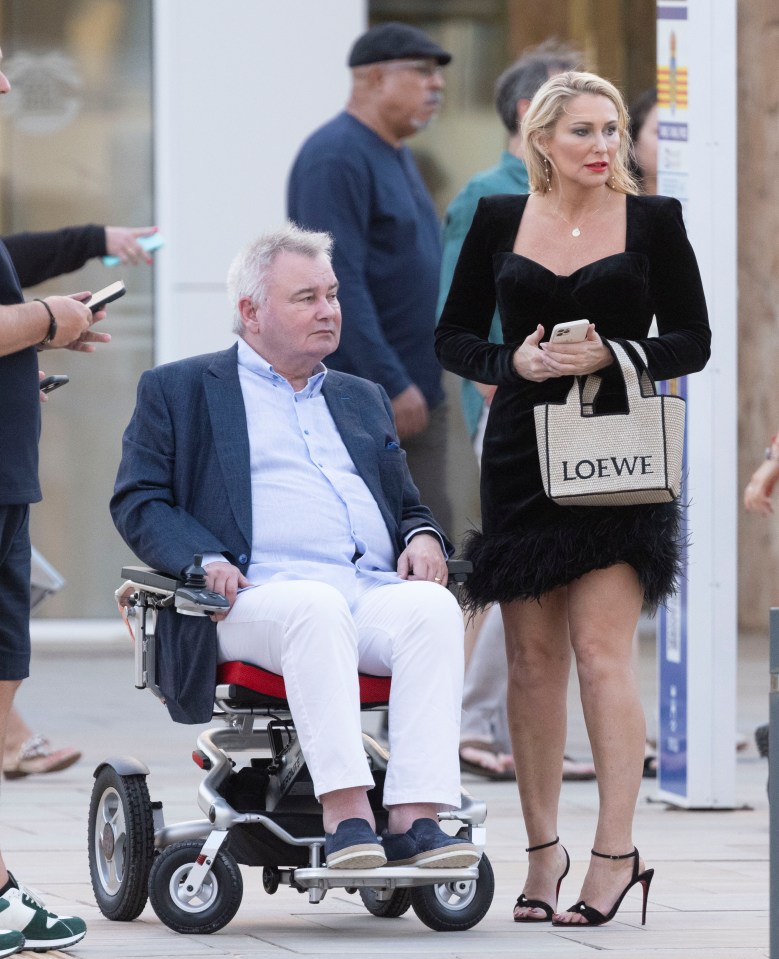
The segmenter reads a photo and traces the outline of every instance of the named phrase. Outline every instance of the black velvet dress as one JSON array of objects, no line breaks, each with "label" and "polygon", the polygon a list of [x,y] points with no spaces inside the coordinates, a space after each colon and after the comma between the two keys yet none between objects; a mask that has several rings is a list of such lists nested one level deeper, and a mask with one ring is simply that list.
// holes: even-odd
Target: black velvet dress
[{"label": "black velvet dress", "polygon": [[[566,276],[556,275],[535,261],[511,252],[528,196],[493,196],[481,200],[460,255],[436,337],[436,351],[443,366],[461,376],[498,387],[490,409],[482,456],[482,531],[467,535],[464,555],[475,563],[465,600],[472,609],[515,599],[536,598],[595,569],[626,561],[636,570],[648,603],[653,607],[674,591],[681,556],[679,503],[620,507],[558,506],[543,491],[536,444],[533,406],[545,402],[562,402],[570,389],[572,377],[554,378],[540,384],[522,379],[512,368],[511,359],[516,348],[541,322],[547,339],[555,322],[589,318],[605,341],[637,340],[643,345],[654,380],[671,379],[703,369],[710,353],[710,330],[698,267],[683,225],[680,203],[667,197],[627,197],[626,251],[593,262]],[[597,411],[626,408],[621,376],[612,367],[604,370]],[[505,344],[490,344],[487,339],[497,299]],[[654,315],[660,336],[646,338]]]}]

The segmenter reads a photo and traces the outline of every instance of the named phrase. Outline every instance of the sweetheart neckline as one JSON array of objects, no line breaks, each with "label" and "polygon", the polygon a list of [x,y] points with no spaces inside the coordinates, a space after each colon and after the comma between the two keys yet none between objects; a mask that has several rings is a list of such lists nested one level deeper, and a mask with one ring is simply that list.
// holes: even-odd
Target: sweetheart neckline
[{"label": "sweetheart neckline", "polygon": [[584,270],[595,265],[617,257],[630,256],[643,256],[643,254],[627,250],[622,251],[599,258],[576,269],[569,274],[558,274],[538,261],[531,258],[523,254],[517,253],[512,250],[507,251],[500,251],[505,255],[509,255],[524,260],[537,266],[541,269],[558,279],[567,279],[572,277]]}]

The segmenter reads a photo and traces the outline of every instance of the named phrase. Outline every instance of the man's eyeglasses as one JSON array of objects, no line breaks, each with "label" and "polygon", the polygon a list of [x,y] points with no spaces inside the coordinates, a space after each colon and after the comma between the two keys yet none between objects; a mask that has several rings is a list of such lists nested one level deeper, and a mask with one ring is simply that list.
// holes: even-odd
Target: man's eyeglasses
[{"label": "man's eyeglasses", "polygon": [[412,70],[427,79],[442,75],[443,71],[443,66],[432,60],[399,60],[395,61],[387,61],[383,65],[392,70]]}]

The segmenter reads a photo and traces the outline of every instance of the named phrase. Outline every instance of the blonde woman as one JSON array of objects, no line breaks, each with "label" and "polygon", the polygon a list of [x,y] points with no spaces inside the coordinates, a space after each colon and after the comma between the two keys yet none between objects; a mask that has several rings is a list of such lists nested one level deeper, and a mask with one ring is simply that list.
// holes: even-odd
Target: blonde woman
[{"label": "blonde woman", "polygon": [[[574,377],[596,372],[604,377],[598,411],[625,408],[609,342],[640,341],[656,381],[691,373],[704,367],[710,353],[710,331],[697,262],[686,236],[678,201],[639,194],[628,168],[630,148],[625,105],[615,86],[591,73],[569,72],[551,78],[536,94],[523,121],[523,148],[532,193],[482,199],[461,253],[437,333],[437,352],[444,367],[472,380],[497,386],[485,435],[482,464],[482,532],[471,532],[465,551],[476,567],[467,589],[472,609],[500,602],[504,621],[509,671],[509,720],[529,853],[527,881],[514,909],[514,921],[599,925],[613,918],[627,890],[640,883],[645,901],[652,875],[633,844],[632,820],[643,769],[645,724],[631,660],[631,641],[643,602],[655,606],[674,590],[680,555],[679,504],[620,507],[559,507],[543,494],[532,410],[537,403],[563,401]],[[572,657],[576,662],[584,714],[597,774],[600,804],[589,867],[576,905],[558,912],[557,897],[570,861],[558,838],[557,821],[566,726],[566,688]],[[550,345],[553,324],[583,318],[591,322],[584,342]],[[497,301],[505,344],[488,343],[490,320]],[[653,314],[661,335],[647,338]]]}]

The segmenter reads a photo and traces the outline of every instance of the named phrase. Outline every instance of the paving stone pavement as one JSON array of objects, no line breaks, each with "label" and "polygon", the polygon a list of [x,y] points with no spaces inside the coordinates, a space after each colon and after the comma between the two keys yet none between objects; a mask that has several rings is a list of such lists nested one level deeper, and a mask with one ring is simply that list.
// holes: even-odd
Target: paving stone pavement
[{"label": "paving stone pavement", "polygon": [[[379,919],[368,914],[358,896],[332,890],[318,906],[286,887],[269,897],[262,889],[261,870],[243,867],[244,899],[236,917],[221,933],[183,937],[166,928],[148,905],[134,923],[111,923],[97,909],[90,884],[86,843],[89,799],[95,765],[109,755],[134,754],[149,764],[151,798],[163,801],[167,823],[202,817],[195,797],[201,773],[189,759],[199,727],[176,726],[150,693],[134,690],[130,644],[47,645],[35,649],[32,678],[23,685],[17,701],[27,719],[56,744],[75,743],[85,752],[79,764],[61,773],[3,782],[0,798],[0,841],[9,866],[25,884],[41,891],[52,910],[80,915],[89,923],[87,937],[67,954],[85,959],[158,959],[333,957],[436,959],[515,956],[590,959],[596,952],[626,959],[760,959],[769,955],[767,763],[757,755],[751,731],[767,717],[768,666],[766,637],[750,636],[739,641],[738,721],[750,742],[737,761],[737,811],[695,812],[677,810],[653,800],[655,785],[645,779],[636,813],[635,842],[656,873],[650,894],[647,926],[641,927],[639,892],[631,891],[616,920],[601,929],[557,929],[547,924],[521,925],[511,922],[512,903],[521,890],[527,856],[514,783],[492,783],[466,774],[462,782],[488,805],[487,850],[496,874],[496,893],[490,912],[478,926],[463,933],[436,933],[426,928],[411,911],[399,919]],[[573,862],[560,901],[576,901],[589,854],[597,804],[597,784],[592,782],[564,783],[559,830]],[[589,755],[575,690],[571,691],[569,751],[582,758]],[[650,697],[653,671],[651,647],[642,649],[642,688]]]}]

